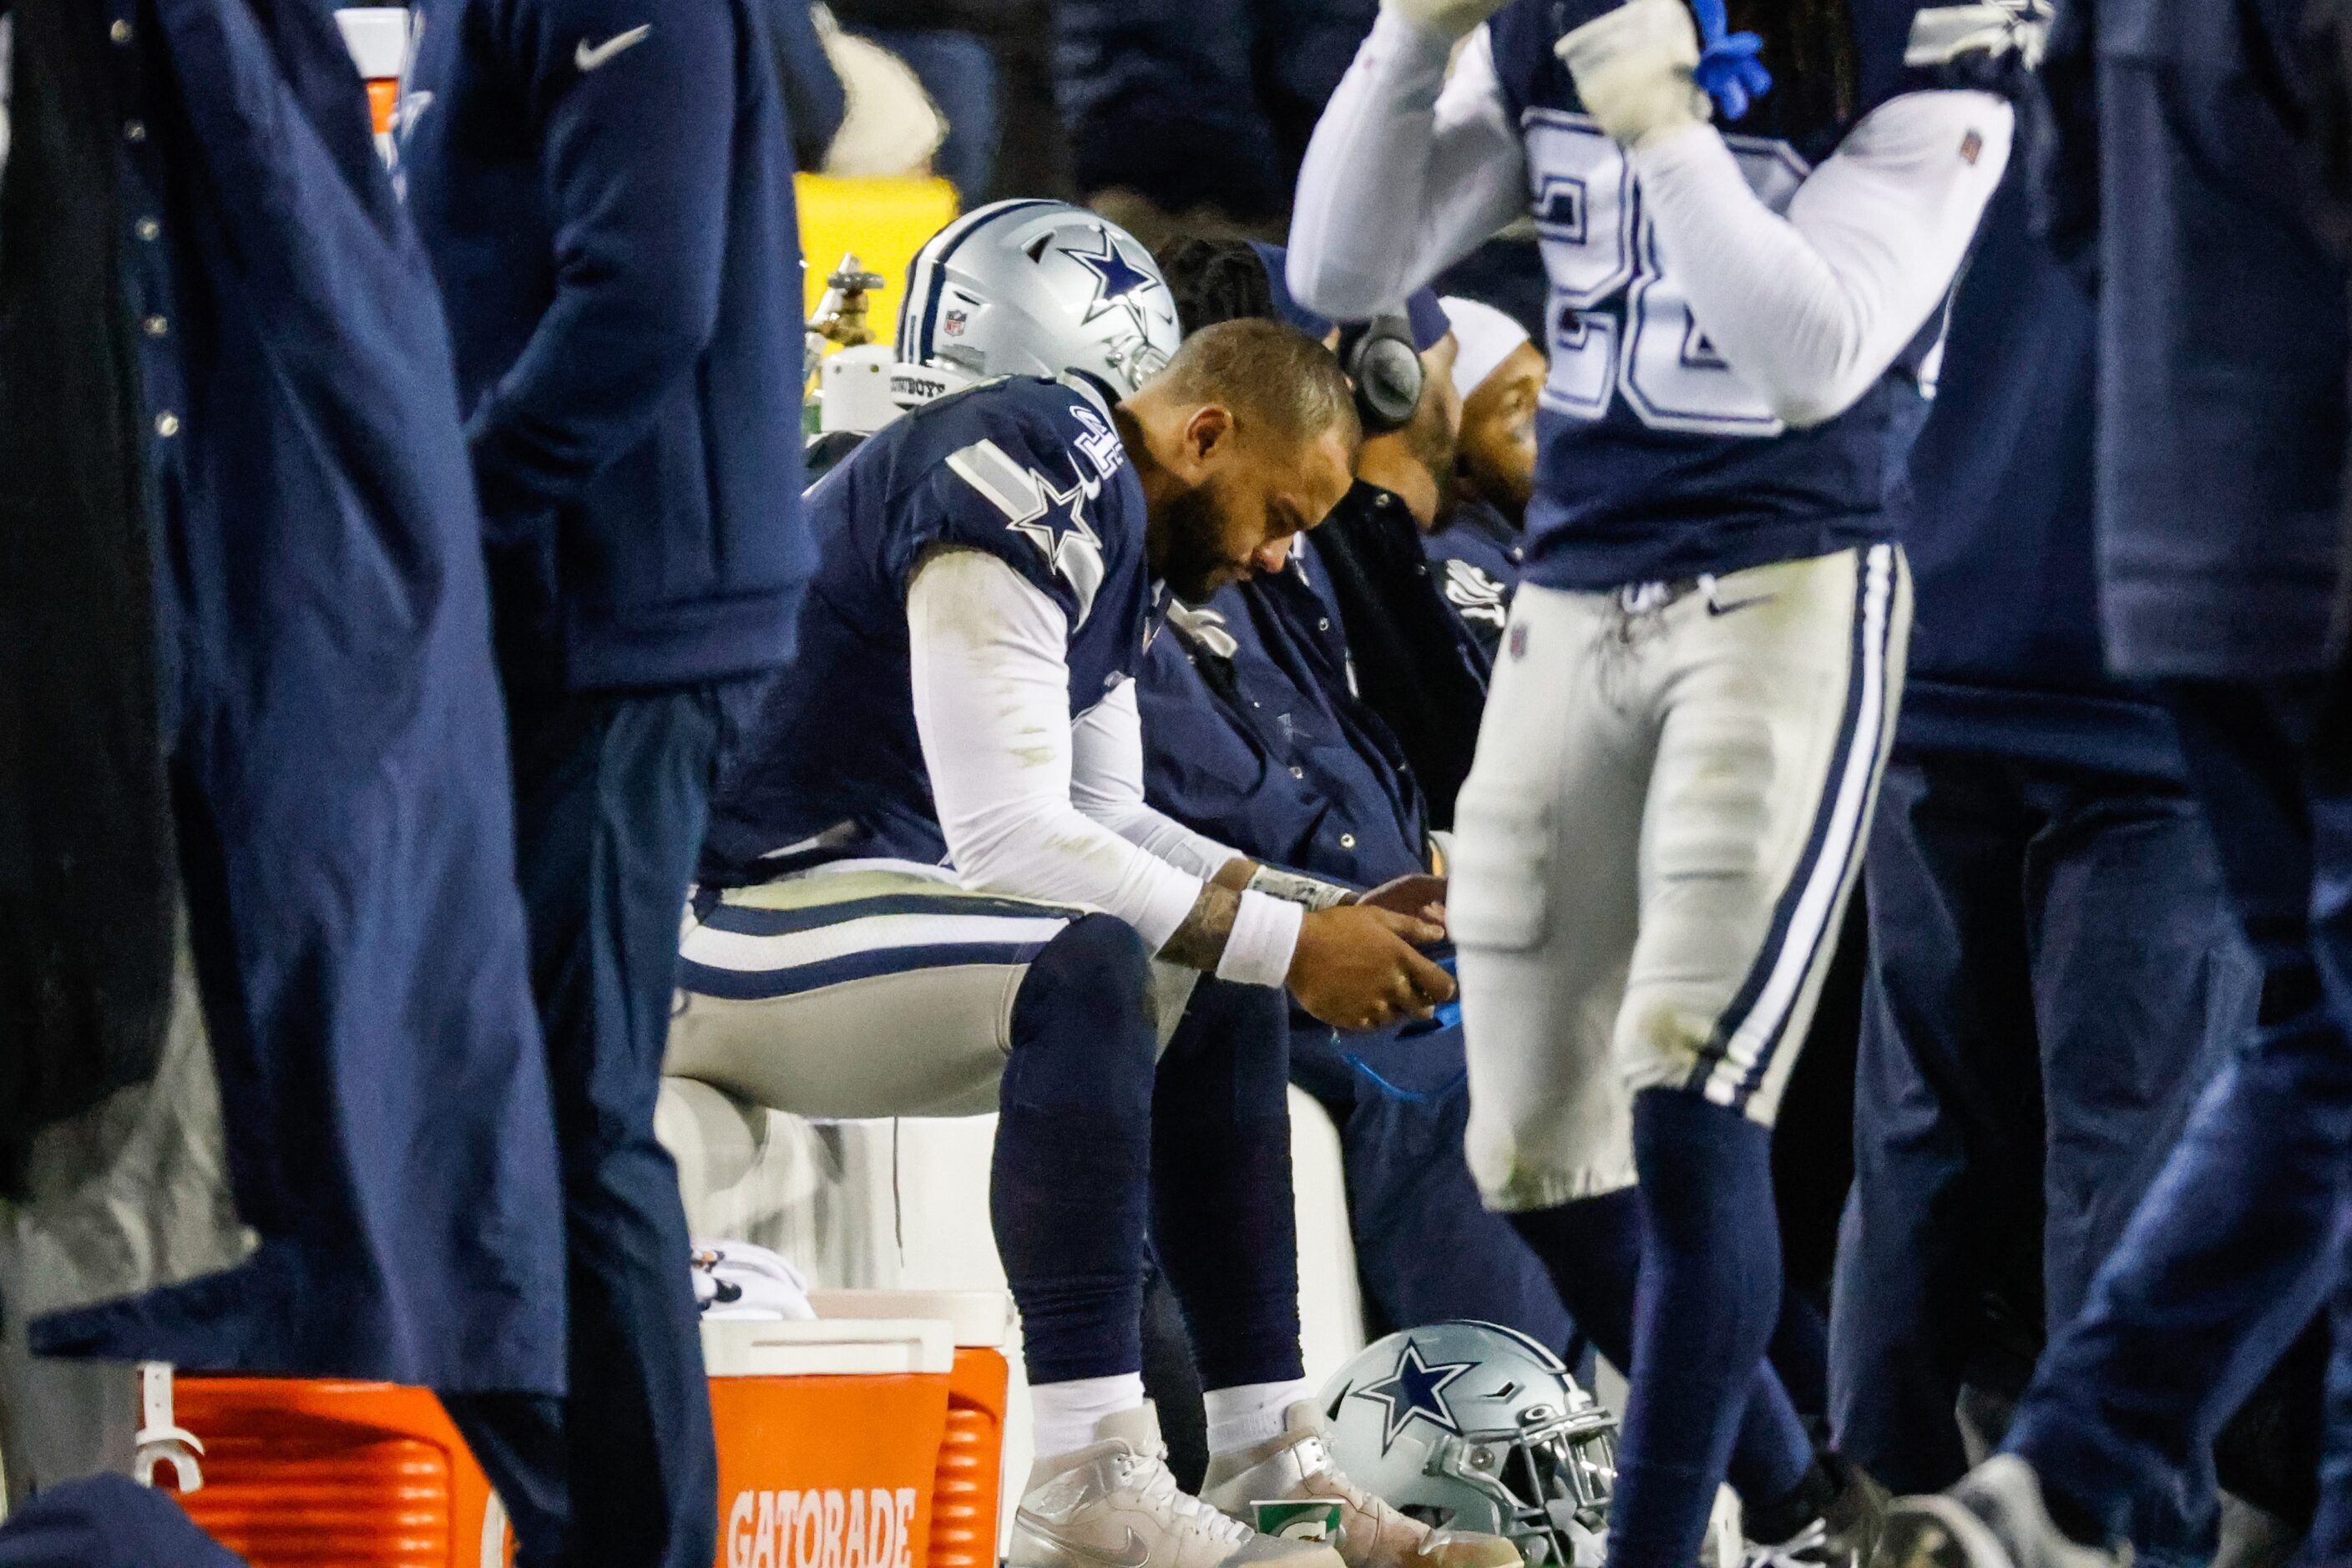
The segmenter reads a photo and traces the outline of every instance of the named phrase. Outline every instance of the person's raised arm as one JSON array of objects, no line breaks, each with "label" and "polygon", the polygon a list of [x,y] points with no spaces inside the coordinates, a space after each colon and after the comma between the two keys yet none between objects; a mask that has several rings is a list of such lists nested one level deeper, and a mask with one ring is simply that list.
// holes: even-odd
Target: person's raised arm
[{"label": "person's raised arm", "polygon": [[1649,213],[1698,323],[1727,364],[1789,425],[1818,424],[1844,411],[1876,381],[1946,298],[2009,155],[2013,110],[1990,93],[1938,90],[1899,97],[1874,110],[1796,192],[1784,218],[1755,198],[1721,139],[1704,126],[1637,148],[1632,157]]},{"label": "person's raised arm", "polygon": [[1706,121],[1705,98],[1688,79],[1699,49],[1682,0],[1634,0],[1568,35],[1559,46],[1588,111],[1627,150],[1644,206],[1695,320],[1724,363],[1788,425],[1815,425],[1846,410],[1880,376],[1945,299],[2009,156],[2014,112],[2002,98],[1978,90],[1928,89],[1898,96],[1871,111],[1796,192],[1784,216],[1757,197],[1720,135]]},{"label": "person's raised arm", "polygon": [[1310,308],[1338,320],[1364,320],[1389,309],[1517,216],[1527,205],[1523,146],[1505,106],[1486,27],[1473,35],[1449,83],[1444,71],[1456,33],[1391,5],[1384,8],[1316,126],[1303,163],[1287,243],[1286,281],[1293,294]]}]

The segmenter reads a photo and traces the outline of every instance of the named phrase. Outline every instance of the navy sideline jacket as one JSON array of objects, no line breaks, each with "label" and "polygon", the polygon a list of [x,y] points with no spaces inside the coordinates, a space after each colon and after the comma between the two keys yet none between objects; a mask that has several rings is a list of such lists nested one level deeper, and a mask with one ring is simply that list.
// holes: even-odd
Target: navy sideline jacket
[{"label": "navy sideline jacket", "polygon": [[2097,509],[2104,626],[2110,663],[2132,676],[2255,679],[2317,671],[2325,663],[2337,563],[2341,471],[2347,437],[2345,274],[2312,227],[2315,160],[2296,130],[2302,120],[2296,0],[2067,0],[2043,67],[2061,136],[2046,187],[2062,238],[2096,258],[2102,298]]},{"label": "navy sideline jacket", "polygon": [[469,447],[490,549],[500,653],[509,679],[580,689],[686,684],[772,668],[783,655],[807,548],[794,520],[801,486],[801,282],[788,125],[769,6],[750,0],[422,0],[416,58],[401,108],[400,176],[446,300]]},{"label": "navy sideline jacket", "polygon": [[1954,300],[1947,353],[1934,399],[1888,512],[1899,518],[1915,577],[1916,614],[1898,735],[1906,745],[2015,755],[2153,777],[2174,777],[2181,767],[2169,720],[2147,690],[2109,676],[2102,656],[2093,521],[2095,313],[2090,300],[2032,230],[2029,175],[2015,159],[1989,207]]},{"label": "navy sideline jacket", "polygon": [[1202,606],[1171,605],[1167,631],[1148,648],[1137,679],[1146,752],[1146,796],[1175,820],[1263,860],[1361,889],[1426,868],[1427,811],[1394,733],[1352,691],[1347,641],[1337,608],[1317,590],[1322,563],[1302,539],[1283,572],[1223,589]]},{"label": "navy sideline jacket", "polygon": [[237,1268],[32,1323],[35,1352],[237,1371],[559,1394],[564,1389],[564,1252],[554,1132],[514,870],[504,715],[492,662],[479,535],[440,307],[425,259],[374,147],[363,89],[324,0],[109,0],[89,9],[112,65],[100,110],[122,126],[121,235],[129,302],[142,321],[139,370],[157,512],[166,711],[187,920],[221,1099],[234,1204],[260,1246]]}]

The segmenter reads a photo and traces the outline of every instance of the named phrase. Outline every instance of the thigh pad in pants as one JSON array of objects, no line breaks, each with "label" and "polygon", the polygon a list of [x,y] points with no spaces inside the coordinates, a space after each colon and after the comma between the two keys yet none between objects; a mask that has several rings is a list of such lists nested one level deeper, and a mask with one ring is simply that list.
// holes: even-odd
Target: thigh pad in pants
[{"label": "thigh pad in pants", "polygon": [[[816,1119],[970,1115],[995,1111],[1016,996],[1037,953],[1087,910],[966,890],[933,872],[912,868],[818,872],[729,892],[688,921],[664,1073],[702,1080],[755,1103]],[[1153,974],[1161,1048],[1171,1036],[1197,974],[1155,962]]]}]

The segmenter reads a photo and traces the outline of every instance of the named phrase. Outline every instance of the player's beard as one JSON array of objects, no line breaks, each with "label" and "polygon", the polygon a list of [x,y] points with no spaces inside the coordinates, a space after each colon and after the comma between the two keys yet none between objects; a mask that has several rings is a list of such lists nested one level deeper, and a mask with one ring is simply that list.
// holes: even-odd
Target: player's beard
[{"label": "player's beard", "polygon": [[1190,604],[1202,604],[1222,587],[1244,575],[1248,569],[1224,553],[1222,542],[1223,510],[1213,480],[1206,479],[1163,502],[1165,552],[1159,575],[1172,594]]}]

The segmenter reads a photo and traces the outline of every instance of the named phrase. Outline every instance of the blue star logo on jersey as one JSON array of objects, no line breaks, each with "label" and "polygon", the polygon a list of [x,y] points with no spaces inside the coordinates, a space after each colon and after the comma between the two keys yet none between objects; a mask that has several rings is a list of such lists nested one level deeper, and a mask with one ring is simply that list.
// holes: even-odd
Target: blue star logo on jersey
[{"label": "blue star logo on jersey", "polygon": [[1075,483],[1065,490],[1034,468],[1016,462],[992,440],[984,437],[949,455],[945,465],[1001,512],[1007,528],[1035,545],[1051,570],[1068,582],[1078,603],[1078,624],[1084,625],[1107,571],[1101,537],[1082,515],[1084,502],[1100,493],[1100,482],[1088,479],[1075,456],[1069,458]]},{"label": "blue star logo on jersey", "polygon": [[1351,1396],[1380,1402],[1386,1406],[1382,1444],[1383,1455],[1414,1417],[1425,1420],[1446,1433],[1459,1436],[1462,1430],[1444,1398],[1444,1388],[1475,1368],[1476,1362],[1427,1363],[1414,1341],[1409,1339],[1390,1377],[1350,1391]]},{"label": "blue star logo on jersey", "polygon": [[1132,317],[1139,335],[1149,336],[1149,324],[1140,295],[1156,281],[1153,274],[1132,264],[1106,228],[1097,228],[1096,235],[1102,249],[1093,252],[1063,246],[1059,253],[1084,266],[1096,279],[1096,292],[1086,311],[1082,322],[1089,323],[1112,310],[1124,308]]},{"label": "blue star logo on jersey", "polygon": [[1090,492],[1083,479],[1066,491],[1057,489],[1040,474],[1036,476],[1039,489],[1047,503],[1040,514],[1011,521],[1007,525],[1036,545],[1054,570],[1074,583],[1098,583],[1103,572],[1100,538],[1082,516],[1081,508]]}]

